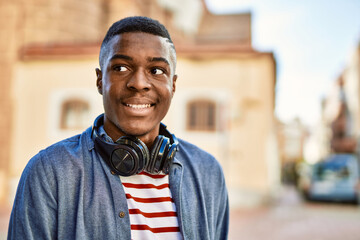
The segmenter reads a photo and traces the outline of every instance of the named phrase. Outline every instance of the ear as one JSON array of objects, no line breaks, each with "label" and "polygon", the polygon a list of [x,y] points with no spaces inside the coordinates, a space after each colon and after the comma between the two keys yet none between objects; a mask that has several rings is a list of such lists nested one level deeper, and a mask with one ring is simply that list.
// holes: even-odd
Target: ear
[{"label": "ear", "polygon": [[95,69],[97,78],[96,83],[98,91],[102,96],[102,73],[100,69],[98,68]]},{"label": "ear", "polygon": [[174,75],[172,81],[172,92],[173,96],[176,90],[176,81],[178,76],[175,74]]}]

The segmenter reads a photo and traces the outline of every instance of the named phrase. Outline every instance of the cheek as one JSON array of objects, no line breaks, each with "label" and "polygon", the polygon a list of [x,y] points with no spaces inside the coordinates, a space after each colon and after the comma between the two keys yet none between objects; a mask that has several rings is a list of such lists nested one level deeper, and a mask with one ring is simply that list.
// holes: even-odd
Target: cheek
[{"label": "cheek", "polygon": [[107,85],[103,92],[103,104],[107,112],[112,112],[116,109],[116,105],[118,101],[117,98],[118,95],[115,88],[110,87]]},{"label": "cheek", "polygon": [[163,92],[162,90],[162,95],[163,109],[164,112],[167,112],[170,106],[172,100],[173,94],[172,88],[166,88],[166,90],[165,88]]},{"label": "cheek", "polygon": [[157,87],[158,90],[159,88],[158,94],[162,96],[163,100],[167,99],[172,98],[172,85],[168,84],[162,84],[161,87]]},{"label": "cheek", "polygon": [[104,94],[108,95],[107,96],[107,98],[116,98],[116,96],[119,96],[121,87],[120,88],[119,84],[114,84],[113,82],[109,81],[107,81],[104,87]]}]

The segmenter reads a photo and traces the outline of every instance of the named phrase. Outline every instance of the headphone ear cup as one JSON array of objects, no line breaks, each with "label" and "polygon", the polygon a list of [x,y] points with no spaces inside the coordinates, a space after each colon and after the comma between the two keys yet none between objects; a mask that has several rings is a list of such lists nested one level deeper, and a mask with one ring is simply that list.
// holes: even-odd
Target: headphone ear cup
[{"label": "headphone ear cup", "polygon": [[162,139],[160,135],[155,138],[155,139],[152,147],[150,153],[150,157],[148,165],[146,168],[146,171],[149,173],[154,173],[154,169],[155,159],[157,154],[159,150],[160,144],[162,141]]},{"label": "headphone ear cup", "polygon": [[164,159],[166,156],[169,149],[170,140],[166,137],[160,135],[158,136],[157,136],[155,140],[151,151],[151,155],[148,167],[147,166],[147,171],[151,173],[158,173],[162,170],[164,163]]},{"label": "headphone ear cup", "polygon": [[119,145],[112,151],[110,159],[110,164],[112,167],[114,172],[119,175],[124,176],[130,176],[137,173],[139,168],[142,166],[139,166],[140,162],[136,159],[139,159],[138,153],[132,148],[130,146],[126,145]]},{"label": "headphone ear cup", "polygon": [[[149,160],[149,153],[148,149],[144,143],[139,139],[134,137],[124,136],[117,141],[118,146],[122,148],[128,149],[126,155],[122,154],[117,155],[115,150],[111,157],[111,161],[114,166],[116,166],[116,162],[120,162],[127,170],[126,166],[134,166],[134,169],[125,173],[119,175],[128,176],[139,173],[145,169],[148,164]],[[124,162],[123,159],[128,158],[130,162]],[[133,157],[129,158],[130,154]]]},{"label": "headphone ear cup", "polygon": [[169,174],[171,165],[175,156],[175,155],[177,151],[177,144],[172,144],[168,152],[167,153],[166,157],[163,162],[162,170],[165,174]]}]

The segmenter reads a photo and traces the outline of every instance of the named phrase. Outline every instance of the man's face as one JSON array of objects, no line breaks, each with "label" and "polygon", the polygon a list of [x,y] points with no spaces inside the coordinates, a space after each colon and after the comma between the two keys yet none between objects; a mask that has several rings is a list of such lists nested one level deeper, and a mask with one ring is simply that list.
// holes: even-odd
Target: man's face
[{"label": "man's face", "polygon": [[175,64],[175,54],[166,38],[146,33],[134,32],[129,33],[124,33],[113,37],[107,45],[108,50],[104,58],[103,67],[101,71],[97,68],[97,84],[99,92],[103,95],[103,102],[105,113],[104,126],[105,130],[113,140],[117,140],[120,136],[127,135],[137,136],[149,146],[159,133],[159,124],[166,114],[170,106],[171,100],[175,91],[175,85],[177,76],[174,74]]}]

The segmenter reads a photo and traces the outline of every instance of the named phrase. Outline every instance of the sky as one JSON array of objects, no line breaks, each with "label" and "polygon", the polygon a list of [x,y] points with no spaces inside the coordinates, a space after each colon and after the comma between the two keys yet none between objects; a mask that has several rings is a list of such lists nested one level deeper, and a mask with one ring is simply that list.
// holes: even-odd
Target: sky
[{"label": "sky", "polygon": [[320,120],[321,101],[327,94],[332,85],[344,69],[360,40],[360,0],[206,0],[209,10],[218,14],[252,12],[252,43],[255,50],[273,52],[277,63],[276,103],[275,112],[280,121],[288,122],[298,117],[308,126],[314,126]]}]

